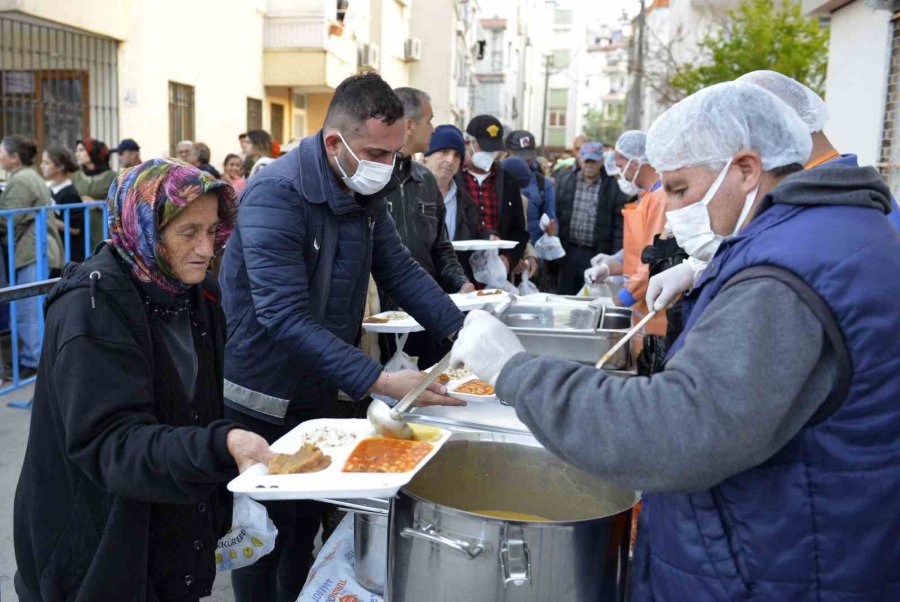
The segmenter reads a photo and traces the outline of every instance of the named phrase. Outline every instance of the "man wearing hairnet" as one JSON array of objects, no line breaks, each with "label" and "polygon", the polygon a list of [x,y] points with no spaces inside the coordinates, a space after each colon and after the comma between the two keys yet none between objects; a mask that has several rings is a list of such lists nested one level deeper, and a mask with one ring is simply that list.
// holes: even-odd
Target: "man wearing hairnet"
[{"label": "man wearing hairnet", "polygon": [[895,336],[900,317],[900,237],[883,215],[889,210],[889,192],[875,169],[825,164],[813,170],[801,171],[811,151],[810,135],[798,115],[772,94],[752,84],[731,82],[706,88],[670,108],[648,130],[647,151],[650,164],[660,171],[669,202],[668,223],[694,253],[716,246],[712,260],[686,301],[690,306],[684,332],[671,351],[664,371],[653,376],[621,379],[573,362],[526,354],[513,333],[486,312],[471,312],[455,343],[452,360],[495,384],[499,397],[510,404],[543,445],[572,464],[609,481],[646,492],[631,583],[634,600],[900,600],[897,501],[900,497],[900,337]]},{"label": "man wearing hairnet", "polygon": [[[595,255],[591,261],[592,266],[584,271],[585,284],[590,285],[604,281],[609,275],[625,275],[625,283],[613,299],[617,305],[634,308],[634,321],[642,319],[648,311],[644,299],[649,278],[649,266],[641,261],[642,250],[652,244],[654,237],[662,232],[665,221],[666,199],[658,173],[649,163],[646,154],[646,133],[631,129],[620,136],[605,163],[607,173],[617,178],[619,188],[628,196],[639,195],[637,203],[628,204],[622,209],[623,223],[623,245],[621,256],[602,254]],[[661,314],[648,323],[643,334],[662,336],[666,333],[665,315]],[[641,347],[641,340],[636,340],[633,348],[638,352]]]},{"label": "man wearing hairnet", "polygon": [[[766,70],[761,70],[744,74],[735,81],[756,85],[773,93],[795,111],[807,127],[811,137],[812,150],[804,165],[804,169],[812,169],[826,164],[859,167],[857,156],[853,154],[840,154],[822,131],[828,118],[828,113],[825,101],[809,88],[801,83],[778,72]],[[650,306],[660,310],[671,305],[680,295],[690,290],[706,265],[706,260],[694,259],[654,277],[648,286],[646,302]],[[895,199],[891,197],[891,212],[886,217],[900,230],[900,212]]]}]

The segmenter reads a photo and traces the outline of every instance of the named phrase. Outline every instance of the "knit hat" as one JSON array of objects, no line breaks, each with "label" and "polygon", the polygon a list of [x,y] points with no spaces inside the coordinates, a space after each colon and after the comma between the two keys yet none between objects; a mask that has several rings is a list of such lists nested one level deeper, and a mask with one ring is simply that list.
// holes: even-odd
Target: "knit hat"
[{"label": "knit hat", "polygon": [[459,153],[461,158],[465,158],[465,145],[462,132],[453,125],[439,125],[432,134],[428,150],[424,154],[426,157],[440,150],[449,149],[455,150]]}]

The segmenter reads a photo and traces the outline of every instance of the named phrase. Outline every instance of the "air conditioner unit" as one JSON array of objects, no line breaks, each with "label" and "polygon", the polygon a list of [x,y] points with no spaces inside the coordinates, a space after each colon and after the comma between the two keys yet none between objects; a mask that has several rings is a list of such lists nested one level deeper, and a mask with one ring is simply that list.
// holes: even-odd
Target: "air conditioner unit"
[{"label": "air conditioner unit", "polygon": [[418,38],[410,38],[405,41],[404,48],[404,59],[407,61],[417,61],[421,60],[422,49],[421,44],[421,40]]},{"label": "air conditioner unit", "polygon": [[361,45],[359,53],[359,68],[377,69],[379,68],[380,56],[380,50],[377,44],[372,43]]}]

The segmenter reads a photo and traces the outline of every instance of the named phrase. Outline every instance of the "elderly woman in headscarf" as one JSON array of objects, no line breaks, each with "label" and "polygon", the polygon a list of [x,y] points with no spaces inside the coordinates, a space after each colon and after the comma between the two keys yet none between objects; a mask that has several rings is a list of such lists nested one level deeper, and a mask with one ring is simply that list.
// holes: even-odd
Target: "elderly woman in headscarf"
[{"label": "elderly woman in headscarf", "polygon": [[[81,198],[82,202],[89,202],[106,200],[110,187],[117,177],[109,166],[110,150],[104,142],[91,138],[76,141],[75,158],[80,170],[72,176],[72,182]],[[103,215],[101,210],[93,208],[90,212],[90,239],[92,249],[103,239]]]},{"label": "elderly woman in headscarf", "polygon": [[223,348],[226,332],[217,286],[206,270],[233,230],[237,203],[231,187],[180,161],[155,159],[120,173],[110,195],[110,239],[82,264],[70,264],[48,297],[45,336],[35,393],[29,442],[15,498],[14,528],[17,569],[15,588],[22,602],[66,600],[128,600],[193,601],[210,594],[215,574],[215,544],[231,525],[231,501],[224,484],[246,467],[271,457],[264,439],[223,419]]}]

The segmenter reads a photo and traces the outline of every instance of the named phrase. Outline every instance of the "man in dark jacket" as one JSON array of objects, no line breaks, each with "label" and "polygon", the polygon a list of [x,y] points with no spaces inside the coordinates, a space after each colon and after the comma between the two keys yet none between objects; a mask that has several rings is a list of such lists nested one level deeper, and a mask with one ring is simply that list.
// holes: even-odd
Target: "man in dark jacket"
[{"label": "man in dark jacket", "polygon": [[446,209],[437,183],[427,167],[413,160],[414,154],[426,151],[434,129],[431,123],[433,113],[430,98],[424,92],[411,88],[399,88],[394,91],[404,104],[404,121],[406,125],[406,142],[400,153],[398,168],[400,185],[386,197],[389,210],[395,222],[401,239],[413,257],[447,293],[470,292],[474,290],[456,256],[445,225]]},{"label": "man in dark jacket", "polygon": [[510,240],[518,243],[514,249],[499,254],[508,272],[517,265],[523,254],[529,239],[519,185],[514,178],[505,173],[498,160],[500,152],[504,149],[502,124],[495,117],[488,115],[479,115],[472,119],[466,129],[466,163],[463,170],[454,178],[458,187],[472,198],[480,213],[479,237],[484,238],[492,235],[504,240]]},{"label": "man in dark jacket", "polygon": [[[225,414],[274,441],[303,421],[334,415],[338,388],[357,401],[373,391],[398,400],[423,378],[418,371],[383,373],[382,366],[356,348],[370,272],[378,284],[438,340],[445,339],[461,327],[463,316],[430,276],[415,263],[401,241],[387,207],[385,185],[392,180],[394,157],[404,144],[403,106],[388,85],[375,73],[351,76],[336,89],[322,130],[254,176],[243,193],[237,229],[226,250],[220,277],[229,332],[225,353]],[[269,512],[280,532],[273,553],[232,576],[237,601],[295,599],[305,580],[322,509],[312,502],[268,503]],[[454,404],[440,384],[425,392],[419,402]]]},{"label": "man in dark jacket", "polygon": [[[448,293],[467,293],[475,290],[454,250],[445,224],[446,214],[443,197],[434,178],[427,167],[415,161],[413,155],[426,151],[434,129],[431,123],[433,112],[430,99],[422,90],[405,87],[393,90],[404,105],[404,120],[406,127],[406,141],[398,159],[399,186],[387,195],[388,208],[396,224],[400,238],[418,264]],[[410,333],[403,351],[418,359],[418,366],[423,369],[432,365],[448,352],[450,347],[436,342],[426,333]],[[394,354],[396,347],[394,335],[381,335],[380,342],[385,360]],[[398,304],[380,289],[381,310],[396,309]]]},{"label": "man in dark jacket", "polygon": [[584,285],[584,270],[591,266],[590,261],[597,253],[613,254],[622,248],[623,236],[623,223],[622,208],[632,199],[621,192],[615,178],[608,175],[603,168],[603,151],[600,143],[588,142],[580,148],[580,165],[568,172],[561,174],[557,184],[557,213],[559,220],[559,236],[567,253],[560,261],[559,294],[576,294]]}]

